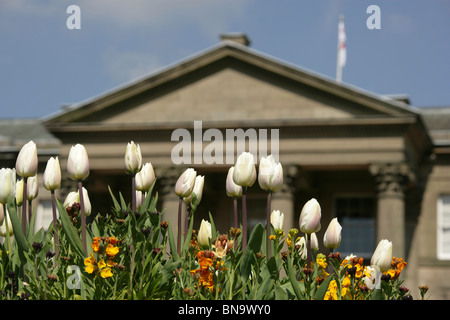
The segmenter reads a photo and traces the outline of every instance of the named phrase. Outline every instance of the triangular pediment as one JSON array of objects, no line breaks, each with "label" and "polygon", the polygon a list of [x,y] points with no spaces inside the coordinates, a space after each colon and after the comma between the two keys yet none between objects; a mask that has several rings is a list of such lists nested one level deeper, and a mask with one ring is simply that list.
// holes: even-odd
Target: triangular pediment
[{"label": "triangular pediment", "polygon": [[405,104],[386,98],[371,94],[313,73],[298,68],[264,55],[243,45],[225,41],[215,47],[126,86],[73,106],[60,114],[48,119],[46,123],[49,127],[62,125],[91,124],[101,124],[107,127],[118,125],[125,126],[129,124],[167,125],[198,120],[227,123],[269,121],[314,121],[356,119],[379,117],[398,117],[413,116],[417,114]]}]

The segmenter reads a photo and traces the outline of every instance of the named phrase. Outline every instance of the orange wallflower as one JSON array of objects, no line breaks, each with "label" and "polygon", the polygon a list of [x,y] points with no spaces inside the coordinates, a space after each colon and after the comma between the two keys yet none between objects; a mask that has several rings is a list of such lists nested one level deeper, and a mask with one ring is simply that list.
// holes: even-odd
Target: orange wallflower
[{"label": "orange wallflower", "polygon": [[[93,252],[97,254],[97,258],[101,258],[97,263],[97,261],[92,253],[84,261],[85,267],[85,271],[90,274],[95,274],[95,278],[99,273],[102,278],[107,278],[113,276],[112,269],[111,269],[115,264],[113,260],[118,253],[120,249],[114,245],[118,243],[117,239],[113,237],[105,238],[95,237],[92,242],[91,245]],[[102,242],[107,243],[106,247],[100,243]],[[104,257],[107,261],[105,263]]]},{"label": "orange wallflower", "polygon": [[99,237],[95,237],[92,242],[91,245],[92,248],[95,253],[98,253],[100,249],[100,244]]},{"label": "orange wallflower", "polygon": [[390,275],[392,280],[394,280],[398,278],[405,267],[406,267],[407,263],[401,258],[399,258],[393,257],[392,260],[391,264],[391,268],[386,272],[384,273]]}]

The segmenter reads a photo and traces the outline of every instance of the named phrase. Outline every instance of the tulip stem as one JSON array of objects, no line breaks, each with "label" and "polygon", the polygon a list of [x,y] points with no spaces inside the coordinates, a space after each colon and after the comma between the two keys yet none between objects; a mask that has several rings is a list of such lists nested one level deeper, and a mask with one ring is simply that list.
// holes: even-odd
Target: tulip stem
[{"label": "tulip stem", "polygon": [[238,207],[238,201],[236,197],[234,199],[233,197],[234,213],[234,227],[237,228],[238,228],[238,214],[237,209],[238,211],[237,205]]},{"label": "tulip stem", "polygon": [[136,210],[136,187],[135,174],[132,174],[132,213],[134,214]]},{"label": "tulip stem", "polygon": [[178,229],[177,246],[177,251],[178,255],[180,254],[181,244],[181,231],[182,227],[181,216],[183,199],[180,196],[179,200],[178,213]]},{"label": "tulip stem", "polygon": [[54,190],[51,190],[52,209],[53,217],[54,234],[55,244],[55,260],[58,261],[59,253],[59,243],[57,226],[56,207],[56,201],[55,194]]},{"label": "tulip stem", "polygon": [[23,192],[22,211],[22,230],[25,235],[26,233],[26,225],[27,207],[27,179],[29,178],[25,177],[23,179],[24,183],[23,184]]},{"label": "tulip stem", "polygon": [[9,227],[8,223],[8,219],[7,208],[6,204],[1,204],[3,205],[4,219],[5,226],[6,232],[6,239],[7,249],[8,255],[10,259],[9,259],[11,262],[11,254],[12,256],[11,249],[11,244]]},{"label": "tulip stem", "polygon": [[84,252],[87,257],[87,249],[86,230],[86,220],[84,202],[84,197],[83,193],[82,182],[78,180],[79,197],[80,201],[81,217],[81,224],[82,240]]},{"label": "tulip stem", "polygon": [[29,200],[28,205],[28,223],[30,224],[32,216],[32,210],[33,212],[32,205],[32,200]]},{"label": "tulip stem", "polygon": [[311,235],[309,234],[305,234],[306,241],[307,247],[307,262],[306,267],[309,268],[311,267],[311,263],[312,259],[311,254]]},{"label": "tulip stem", "polygon": [[185,225],[185,237],[188,233],[189,223],[191,210],[191,206],[190,203],[187,203],[186,205],[187,209],[186,207]]},{"label": "tulip stem", "polygon": [[245,251],[247,244],[247,216],[246,199],[247,187],[243,187],[242,190],[242,223],[243,227],[242,234],[243,235],[242,242],[242,250]]},{"label": "tulip stem", "polygon": [[271,247],[270,243],[271,227],[270,217],[271,203],[271,198],[272,194],[273,193],[269,192],[267,198],[267,203],[266,222],[266,237],[267,255],[267,259],[269,259],[271,255]]}]

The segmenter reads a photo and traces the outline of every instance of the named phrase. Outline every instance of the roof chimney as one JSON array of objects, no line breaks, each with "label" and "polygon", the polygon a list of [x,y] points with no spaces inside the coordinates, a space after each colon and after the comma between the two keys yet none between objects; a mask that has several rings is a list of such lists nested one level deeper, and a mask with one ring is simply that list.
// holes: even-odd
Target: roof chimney
[{"label": "roof chimney", "polygon": [[251,42],[250,41],[246,34],[242,33],[226,33],[228,34],[224,34],[220,35],[221,40],[224,41],[232,41],[245,46],[249,46]]}]

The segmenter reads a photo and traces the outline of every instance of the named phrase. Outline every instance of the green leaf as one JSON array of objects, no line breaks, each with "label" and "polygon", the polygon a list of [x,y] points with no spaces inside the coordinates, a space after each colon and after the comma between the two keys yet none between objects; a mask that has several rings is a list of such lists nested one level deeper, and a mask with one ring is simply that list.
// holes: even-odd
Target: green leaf
[{"label": "green leaf", "polygon": [[169,245],[173,258],[175,261],[179,260],[179,256],[178,255],[176,246],[175,242],[171,225],[170,220],[168,224],[168,229]]},{"label": "green leaf", "polygon": [[24,255],[23,257],[23,252],[25,252],[29,250],[29,243],[28,243],[22,230],[22,225],[16,210],[16,207],[13,199],[11,198],[10,198],[7,205],[9,214],[13,229],[13,233],[16,241],[18,245],[20,260],[23,262],[25,259]]},{"label": "green leaf", "polygon": [[120,211],[121,208],[120,205],[114,195],[109,185],[108,188],[108,189],[110,193],[111,197],[113,201],[114,207],[116,211]]},{"label": "green leaf", "polygon": [[[36,209],[35,207],[32,213],[31,219],[28,226],[27,231],[26,229],[27,235],[27,239],[29,242],[34,233],[35,225]],[[32,243],[31,241],[30,243]]]},{"label": "green leaf", "polygon": [[256,253],[260,251],[264,230],[261,224],[257,224],[254,228],[250,236],[248,244],[241,261],[240,268],[241,279],[245,282],[248,278],[251,272],[251,266],[255,263],[256,259]]},{"label": "green leaf", "polygon": [[57,206],[61,219],[62,224],[62,228],[66,235],[70,244],[78,255],[84,260],[85,256],[82,241],[77,231],[73,225],[63,205],[57,199]]},{"label": "green leaf", "polygon": [[292,288],[298,300],[300,300],[304,299],[302,292],[304,291],[304,283],[297,280],[295,270],[292,264],[292,260],[290,255],[288,252],[287,257],[288,261],[287,262],[287,272],[288,278],[292,286]]},{"label": "green leaf", "polygon": [[209,212],[209,216],[211,227],[211,232],[212,238],[216,238],[217,237],[217,233],[214,220],[212,216],[211,212]]},{"label": "green leaf", "polygon": [[186,236],[185,241],[183,248],[183,252],[188,249],[191,240],[193,228],[193,223],[194,221],[193,216],[190,220],[188,231]]},{"label": "green leaf", "polygon": [[323,300],[328,289],[329,284],[334,278],[334,276],[330,275],[323,281],[317,290],[314,296],[314,299],[317,300]]},{"label": "green leaf", "polygon": [[150,210],[150,212],[153,210],[156,202],[154,201],[154,197],[152,197],[152,193],[154,186],[156,182],[156,178],[152,185],[147,192],[147,194],[139,210],[140,213],[142,214],[146,212],[148,210]]},{"label": "green leaf", "polygon": [[382,289],[378,288],[374,290],[371,296],[371,300],[383,300],[383,296]]},{"label": "green leaf", "polygon": [[119,192],[120,201],[121,207],[123,210],[127,210],[128,208],[128,207],[125,201],[121,192]]}]

